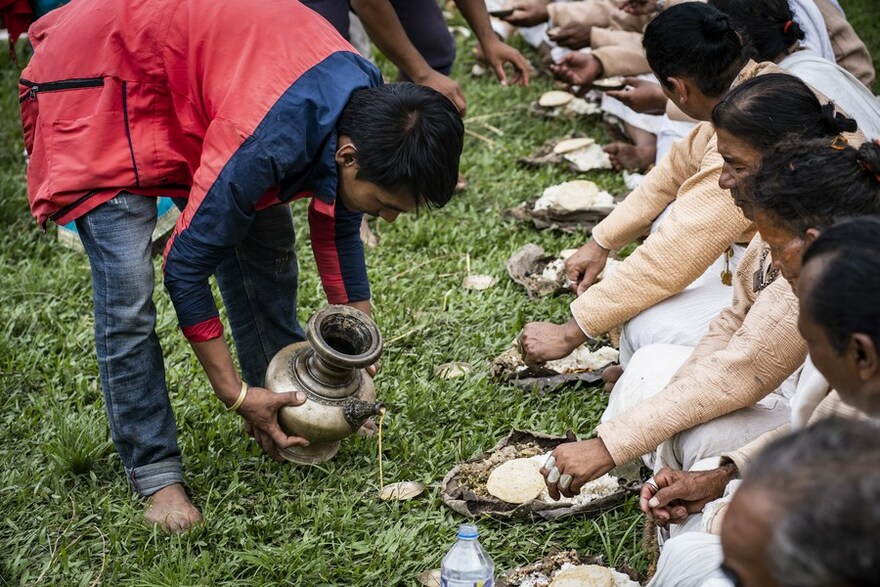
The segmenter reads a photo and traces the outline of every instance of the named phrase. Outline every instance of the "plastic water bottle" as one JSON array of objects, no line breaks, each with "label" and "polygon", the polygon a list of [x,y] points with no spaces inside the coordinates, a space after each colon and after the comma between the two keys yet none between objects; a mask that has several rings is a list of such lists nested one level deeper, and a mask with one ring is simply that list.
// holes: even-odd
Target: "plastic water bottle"
[{"label": "plastic water bottle", "polygon": [[458,540],[442,560],[440,587],[493,587],[494,564],[491,558],[482,547],[478,540],[478,531],[476,526],[471,524],[461,524],[458,531]]}]

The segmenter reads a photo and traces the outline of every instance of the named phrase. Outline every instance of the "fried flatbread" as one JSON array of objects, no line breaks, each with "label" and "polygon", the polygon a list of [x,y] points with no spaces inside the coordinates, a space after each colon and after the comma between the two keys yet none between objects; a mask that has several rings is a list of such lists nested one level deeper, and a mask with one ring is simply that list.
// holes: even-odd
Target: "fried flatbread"
[{"label": "fried flatbread", "polygon": [[614,576],[610,569],[597,565],[580,565],[558,572],[549,587],[614,587],[615,583]]},{"label": "fried flatbread", "polygon": [[493,470],[489,476],[486,485],[487,491],[493,496],[508,503],[521,504],[535,499],[545,487],[545,480],[538,470],[540,466],[528,458],[518,458],[504,462]]},{"label": "fried flatbread", "polygon": [[553,90],[545,93],[538,99],[538,105],[545,108],[554,108],[564,106],[573,100],[574,100],[575,96],[568,92],[557,90]]}]

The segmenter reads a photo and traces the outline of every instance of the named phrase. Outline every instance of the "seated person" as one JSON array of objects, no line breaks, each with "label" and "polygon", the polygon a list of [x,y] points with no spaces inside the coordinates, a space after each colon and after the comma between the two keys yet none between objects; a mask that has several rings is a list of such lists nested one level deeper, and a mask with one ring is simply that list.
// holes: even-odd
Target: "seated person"
[{"label": "seated person", "polygon": [[[878,280],[880,220],[872,216],[862,216],[818,234],[839,216],[873,214],[880,210],[880,183],[872,169],[880,168],[880,147],[869,142],[857,150],[849,146],[837,151],[822,140],[789,146],[768,156],[755,181],[755,188],[744,204],[753,207],[760,221],[774,226],[775,245],[783,274],[797,284],[801,310],[799,324],[817,368],[829,381],[820,378],[818,401],[810,401],[811,412],[804,418],[812,422],[832,414],[850,417],[865,415],[880,417],[880,370],[877,365],[875,305],[871,302],[880,287]],[[656,585],[698,585],[715,571],[710,561],[721,557],[717,537],[697,529],[716,531],[713,518],[700,515],[706,503],[720,498],[729,482],[750,468],[754,456],[771,440],[807,423],[793,414],[791,425],[784,425],[742,448],[725,454],[724,464],[716,469],[688,472],[662,469],[643,490],[640,505],[661,526],[678,524],[671,528],[672,539],[666,542],[655,579]],[[808,380],[807,386],[799,384],[793,402],[797,405],[799,396],[806,394],[812,400],[814,384]],[[800,253],[813,241],[802,261]]]},{"label": "seated person", "polygon": [[[676,143],[668,157],[646,176],[644,183],[593,229],[593,238],[565,263],[568,277],[577,284],[578,297],[572,304],[572,318],[566,325],[535,323],[527,325],[522,338],[528,358],[536,363],[566,356],[582,342],[622,325],[621,364],[625,366],[635,351],[651,342],[694,346],[707,331],[709,322],[730,303],[732,289],[722,285],[721,273],[729,276],[735,269],[743,248],[730,247],[751,237],[751,228],[724,190],[715,185],[720,176],[720,157],[711,125],[701,123],[684,142]],[[644,42],[653,70],[664,83],[664,89],[686,113],[705,121],[728,88],[755,75],[781,70],[771,64],[760,66],[743,58],[740,37],[726,25],[728,19],[712,7],[699,3],[684,3],[664,11],[647,26]],[[609,279],[593,285],[595,278],[604,268],[610,250],[618,250],[650,229],[652,233]],[[774,125],[774,140],[788,132]]]},{"label": "seated person", "polygon": [[733,498],[722,528],[721,541],[723,556],[720,571],[727,579],[727,583],[715,582],[705,584],[750,587],[864,586],[875,585],[880,574],[880,551],[877,547],[876,533],[880,523],[880,446],[877,442],[880,426],[871,422],[856,422],[834,418],[778,440],[766,448],[755,462]]},{"label": "seated person", "polygon": [[[553,62],[566,59],[570,49],[585,49],[584,53],[577,53],[589,66],[589,73],[584,72],[578,84],[584,92],[597,78],[651,74],[641,43],[642,31],[649,18],[647,14],[631,15],[619,9],[619,0],[598,0],[567,2],[547,2],[543,0],[518,0],[506,5],[513,9],[513,13],[503,19],[507,23],[523,27],[519,30],[525,40],[537,48],[543,64],[553,67]],[[614,98],[602,97],[602,109],[620,120],[626,134],[634,144],[618,142],[605,146],[615,169],[645,170],[657,160],[657,140],[655,135],[663,124],[662,115],[665,108],[665,97],[659,112],[644,113],[636,112]],[[496,30],[505,37],[512,32],[496,25]]]},{"label": "seated person", "polygon": [[[757,211],[754,216],[763,239],[755,238],[737,271],[733,306],[720,314],[695,350],[664,344],[644,348],[631,362],[646,361],[647,366],[627,371],[616,385],[597,438],[567,445],[554,450],[556,477],[568,473],[571,490],[576,492],[582,484],[618,465],[656,448],[655,470],[663,466],[688,469],[699,460],[731,450],[779,426],[787,419],[785,397],[789,396],[784,389],[758,406],[752,406],[778,387],[805,360],[805,344],[797,331],[797,304],[787,280],[777,279],[782,266],[784,277],[791,277],[780,257],[791,253],[793,243],[781,241],[779,226]],[[765,154],[764,167],[778,171],[769,177],[784,177],[801,191],[823,185],[817,192],[826,223],[846,214],[871,212],[876,209],[875,191],[862,194],[861,209],[853,201],[829,202],[828,193],[835,193],[833,184],[816,181],[809,188],[779,172],[780,166]],[[639,386],[651,389],[624,411],[615,407],[626,402],[615,400],[614,394],[634,395]],[[801,176],[820,175],[830,166],[811,160],[808,165],[797,165]],[[803,244],[805,231],[790,229],[786,234],[795,243]],[[752,217],[751,206],[746,204],[741,190],[738,201]],[[680,365],[668,385],[665,378]],[[870,143],[865,152],[880,148]],[[807,227],[819,222],[810,217]],[[817,141],[827,148],[828,139]]]},{"label": "seated person", "polygon": [[[831,48],[828,32],[823,29],[822,15],[828,12],[819,10],[812,0],[802,0],[791,6],[784,0],[771,0],[757,4],[747,0],[708,0],[710,4],[729,16],[735,27],[748,41],[748,50],[755,61],[776,63],[782,68],[799,77],[837,103],[841,108],[858,121],[863,132],[870,138],[875,138],[880,130],[880,103],[864,85],[863,77],[856,78],[851,72],[862,73],[866,71],[861,62],[866,62],[873,80],[873,67],[868,59],[858,58],[835,64],[835,55]],[[633,88],[605,94],[640,112],[658,111],[661,89],[647,81],[630,79]],[[661,156],[668,149],[664,145],[669,139],[684,136],[688,127],[679,121],[673,108],[658,130],[657,156]],[[588,58],[581,55],[566,56],[556,68],[557,74],[565,81],[578,79],[591,69]],[[635,149],[646,142],[643,136],[635,146],[614,144],[607,147],[614,159],[631,160]],[[864,46],[843,18],[851,34],[839,33],[844,40],[835,43],[835,47],[845,46],[850,47]],[[860,51],[846,49],[847,55],[861,55]],[[831,15],[840,18],[838,11],[831,8]]]},{"label": "seated person", "polygon": [[[787,0],[764,0],[757,4],[749,0],[709,0],[709,4],[717,8],[729,17],[733,25],[749,42],[749,48],[754,54],[753,58],[760,62],[773,62],[783,69],[798,77],[833,101],[844,111],[858,122],[860,129],[868,139],[880,137],[880,101],[857,79],[842,67],[802,45],[804,34],[793,14]],[[749,75],[748,69],[743,75]]]},{"label": "seated person", "polygon": [[[550,2],[546,0],[514,0],[506,5],[514,11],[509,15],[502,18],[505,22],[518,27],[531,27],[549,22],[555,30],[551,30],[550,40],[557,45],[571,49],[591,47],[595,50],[608,46],[613,63],[608,66],[623,68],[618,71],[605,75],[622,75],[645,72],[644,56],[639,57],[639,51],[635,53],[637,65],[643,70],[632,70],[632,60],[617,60],[614,47],[622,39],[628,40],[630,45],[638,46],[638,40],[632,41],[631,34],[640,35],[649,19],[648,15],[627,13],[619,8],[617,0],[596,0],[565,2]],[[616,43],[610,41],[616,38]]]}]

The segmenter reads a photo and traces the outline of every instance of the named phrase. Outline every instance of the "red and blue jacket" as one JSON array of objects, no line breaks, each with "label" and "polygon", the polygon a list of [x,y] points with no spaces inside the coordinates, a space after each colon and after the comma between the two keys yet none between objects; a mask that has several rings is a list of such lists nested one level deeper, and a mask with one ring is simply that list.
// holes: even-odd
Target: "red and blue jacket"
[{"label": "red and blue jacket", "polygon": [[75,0],[36,22],[28,32],[35,52],[20,81],[20,101],[26,148],[31,157],[28,173],[28,191],[31,211],[42,227],[50,220],[64,225],[125,191],[150,196],[185,198],[187,202],[165,251],[164,278],[184,333],[190,340],[203,341],[220,336],[222,329],[208,280],[225,254],[245,237],[257,209],[308,197],[311,243],[328,301],[339,304],[371,298],[359,229],[362,214],[347,210],[337,198],[336,124],[353,91],[382,84],[378,69],[360,56],[327,22],[297,1],[288,0]]}]

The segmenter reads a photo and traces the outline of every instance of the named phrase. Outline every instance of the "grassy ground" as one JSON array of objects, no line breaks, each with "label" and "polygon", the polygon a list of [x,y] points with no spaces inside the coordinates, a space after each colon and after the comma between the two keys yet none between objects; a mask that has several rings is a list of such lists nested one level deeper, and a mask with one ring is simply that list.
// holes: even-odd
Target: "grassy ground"
[{"label": "grassy ground", "polygon": [[[840,0],[840,4],[845,11],[849,21],[870,50],[876,71],[880,72],[880,28],[878,24],[880,20],[880,4],[875,0]],[[880,94],[880,76],[873,83],[873,90],[875,94]]]},{"label": "grassy ground", "polygon": [[[28,216],[15,91],[16,70],[6,64],[0,74],[0,221],[7,228],[0,232],[0,375],[4,397],[0,428],[0,585],[409,585],[421,570],[437,567],[462,518],[443,506],[438,495],[439,480],[458,462],[491,447],[514,426],[559,434],[570,428],[585,436],[594,428],[603,405],[603,394],[591,388],[540,398],[490,380],[487,361],[502,350],[526,320],[566,318],[568,298],[531,301],[506,276],[503,265],[510,253],[529,241],[553,251],[577,245],[581,239],[533,230],[503,218],[501,211],[569,177],[563,170],[524,171],[515,162],[545,140],[574,130],[574,123],[531,118],[521,107],[550,86],[548,80],[536,80],[530,89],[502,89],[490,79],[468,77],[470,41],[465,41],[457,73],[470,102],[467,128],[492,142],[468,136],[462,168],[472,185],[445,209],[376,226],[382,244],[368,253],[378,323],[387,342],[376,389],[391,408],[386,421],[384,465],[386,481],[420,480],[430,487],[426,497],[405,503],[384,503],[373,498],[378,487],[376,442],[361,438],[347,440],[335,461],[310,469],[269,461],[242,432],[240,418],[224,413],[176,325],[166,292],[158,288],[159,327],[189,485],[207,522],[184,536],[166,536],[142,523],[143,502],[131,495],[109,438],[93,350],[90,277],[86,258],[55,245],[54,234],[43,235]],[[480,521],[481,540],[502,571],[534,560],[558,545],[644,569],[647,562],[639,547],[641,520],[633,499],[596,519],[533,524]],[[304,206],[294,206],[300,227],[301,321],[324,303],[305,235]],[[877,10],[873,0],[845,0],[848,8],[878,55]],[[433,365],[454,360],[468,361],[477,367],[468,377],[449,381],[434,380]],[[482,293],[459,289],[469,257],[472,272],[495,274],[500,284]],[[587,175],[606,188],[621,189],[620,179],[609,172]],[[601,131],[581,123],[578,129],[601,137]]]}]

